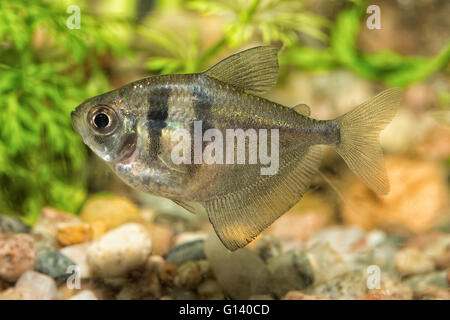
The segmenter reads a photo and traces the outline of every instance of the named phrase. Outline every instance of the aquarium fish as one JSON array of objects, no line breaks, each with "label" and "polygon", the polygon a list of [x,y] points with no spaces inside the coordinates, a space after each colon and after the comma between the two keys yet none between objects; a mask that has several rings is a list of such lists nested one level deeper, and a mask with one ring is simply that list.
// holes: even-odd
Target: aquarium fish
[{"label": "aquarium fish", "polygon": [[[368,187],[380,195],[388,193],[389,185],[383,162],[383,155],[379,141],[379,133],[395,115],[401,99],[401,90],[397,88],[386,90],[347,113],[333,120],[317,120],[309,117],[309,107],[303,104],[289,108],[257,96],[276,86],[278,74],[278,51],[275,47],[260,46],[232,55],[204,72],[195,74],[159,75],[139,80],[107,93],[88,99],[76,108],[71,114],[73,126],[92,151],[108,163],[114,172],[129,185],[141,191],[168,198],[192,212],[204,210],[223,244],[230,250],[235,250],[247,244],[299,201],[318,171],[321,159],[321,145],[333,145],[351,170],[365,182]],[[277,143],[278,161],[276,173],[267,175],[261,174],[261,164],[217,162],[211,163],[188,161],[177,163],[173,161],[174,149],[179,147],[180,142],[173,139],[174,134],[181,132],[194,134],[195,124],[201,122],[201,134],[206,134],[210,128],[225,132],[230,129],[257,130],[265,129],[278,134],[267,137],[266,142]],[[213,138],[201,143],[204,148],[213,143]],[[246,142],[250,142],[250,136],[245,136]],[[194,144],[189,139],[186,144]]]}]

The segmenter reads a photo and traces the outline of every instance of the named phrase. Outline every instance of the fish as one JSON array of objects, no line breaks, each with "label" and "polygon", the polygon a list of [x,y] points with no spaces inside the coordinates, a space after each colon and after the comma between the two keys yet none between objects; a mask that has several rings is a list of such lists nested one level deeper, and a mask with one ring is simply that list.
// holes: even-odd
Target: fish
[{"label": "fish", "polygon": [[[260,96],[276,86],[278,75],[278,49],[271,46],[259,46],[231,55],[202,73],[157,75],[132,82],[122,87],[86,100],[71,113],[72,126],[87,146],[98,156],[103,159],[126,184],[140,191],[167,198],[194,213],[206,213],[217,235],[225,247],[231,251],[244,247],[300,200],[309,187],[321,164],[323,144],[333,146],[351,170],[376,194],[388,194],[389,184],[378,135],[393,119],[401,102],[402,92],[400,88],[387,89],[343,115],[331,120],[312,119],[307,104],[287,107]],[[216,134],[206,135],[212,131],[222,133],[242,131],[246,147],[244,161],[237,161],[239,146],[226,147],[226,155],[231,151],[230,161],[225,161],[219,146],[231,141],[236,142],[238,137]],[[249,160],[255,149],[250,146],[254,132],[260,134],[256,144],[259,154],[270,155],[276,164],[272,173],[263,173],[262,156],[256,163]],[[188,152],[209,149],[212,157],[208,163],[200,152],[200,159]],[[174,161],[174,155],[181,157],[183,161]],[[183,139],[173,139],[178,133]]]}]

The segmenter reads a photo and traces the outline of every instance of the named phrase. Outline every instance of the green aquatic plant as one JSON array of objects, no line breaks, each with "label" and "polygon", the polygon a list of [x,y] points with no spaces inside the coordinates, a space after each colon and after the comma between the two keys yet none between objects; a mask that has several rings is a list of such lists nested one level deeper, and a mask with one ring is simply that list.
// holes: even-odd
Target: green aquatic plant
[{"label": "green aquatic plant", "polygon": [[261,35],[264,43],[268,43],[276,41],[280,41],[286,46],[290,46],[298,43],[298,32],[307,34],[315,38],[325,41],[327,37],[323,29],[330,25],[326,19],[305,10],[305,6],[304,1],[300,0],[222,0],[218,1],[198,0],[189,1],[187,6],[204,14],[212,14],[225,17],[224,33],[227,40],[232,47],[236,47],[250,41],[256,32]]},{"label": "green aquatic plant", "polygon": [[361,20],[364,16],[366,7],[362,1],[355,1],[355,5],[339,13],[335,25],[331,28],[330,45],[327,49],[318,49],[302,46],[295,46],[287,50],[282,57],[281,63],[285,65],[294,65],[300,68],[310,70],[330,69],[339,66],[343,66],[368,79],[382,82],[389,86],[405,86],[422,80],[445,66],[450,60],[450,43],[445,47],[435,57],[405,56],[392,51],[383,51],[375,53],[361,53],[357,47],[357,40],[361,24]]},{"label": "green aquatic plant", "polygon": [[165,52],[166,56],[153,56],[145,63],[148,70],[162,74],[177,73],[192,73],[200,71],[201,66],[200,63],[201,57],[199,47],[199,36],[197,30],[193,28],[188,29],[186,37],[182,37],[170,28],[154,25],[150,30],[146,28],[141,28],[141,34],[145,37],[155,46],[157,46]]},{"label": "green aquatic plant", "polygon": [[323,41],[327,41],[327,36],[324,30],[330,25],[328,20],[305,10],[304,0],[222,0],[218,1],[204,0],[193,0],[186,3],[185,7],[205,15],[213,15],[223,17],[225,21],[223,27],[223,36],[215,43],[201,50],[201,45],[197,29],[190,28],[181,34],[174,31],[170,28],[154,23],[149,27],[141,29],[141,33],[154,45],[162,49],[167,55],[150,57],[146,65],[149,71],[160,73],[171,73],[175,72],[188,73],[201,71],[227,47],[235,48],[243,45],[256,38],[263,43],[268,44],[279,41],[286,47],[295,45],[298,41],[298,34],[303,33]]},{"label": "green aquatic plant", "polygon": [[55,1],[20,0],[20,1],[0,1],[0,213],[24,215],[25,220],[32,223],[38,216],[43,206],[50,206],[74,212],[86,198],[86,181],[83,177],[83,168],[86,152],[84,145],[72,128],[70,118],[70,111],[78,104],[87,97],[109,89],[109,85],[105,74],[100,67],[99,57],[109,52],[116,54],[124,53],[125,49],[115,31],[125,23],[115,19],[101,19],[82,11],[80,29],[68,29],[66,22],[70,15],[66,11],[68,5]]}]

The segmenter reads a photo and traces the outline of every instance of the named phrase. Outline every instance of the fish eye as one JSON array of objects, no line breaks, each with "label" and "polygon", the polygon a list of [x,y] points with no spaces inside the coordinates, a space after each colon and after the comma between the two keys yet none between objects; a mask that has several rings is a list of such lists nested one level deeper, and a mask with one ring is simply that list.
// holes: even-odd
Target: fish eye
[{"label": "fish eye", "polygon": [[110,121],[108,115],[104,113],[98,113],[94,118],[94,122],[95,126],[99,128],[103,128],[107,127]]},{"label": "fish eye", "polygon": [[98,105],[100,106],[93,107],[90,111],[88,115],[88,120],[92,129],[98,134],[104,135],[108,135],[113,133],[117,126],[118,121],[117,120],[117,114],[113,109],[108,106],[104,105]]}]

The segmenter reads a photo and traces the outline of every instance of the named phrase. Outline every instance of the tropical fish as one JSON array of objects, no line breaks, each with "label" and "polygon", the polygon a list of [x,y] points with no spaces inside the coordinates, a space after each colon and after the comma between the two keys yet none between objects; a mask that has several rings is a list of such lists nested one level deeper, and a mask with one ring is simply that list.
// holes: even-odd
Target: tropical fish
[{"label": "tropical fish", "polygon": [[[299,201],[317,172],[321,161],[321,145],[332,145],[354,173],[358,176],[376,193],[385,194],[390,190],[384,166],[382,150],[378,140],[379,133],[395,115],[401,99],[401,89],[395,88],[386,90],[344,115],[332,120],[317,120],[309,117],[309,107],[303,104],[289,108],[263,98],[259,96],[275,86],[278,75],[278,49],[268,46],[260,46],[232,55],[202,73],[152,76],[133,82],[113,91],[88,99],[76,108],[71,115],[73,126],[93,152],[107,162],[115,173],[129,185],[141,191],[168,198],[192,212],[205,210],[218,236],[226,248],[233,251],[247,244]],[[178,132],[195,134],[195,124],[202,123],[200,132],[203,136],[211,128],[224,132],[231,129],[265,129],[278,134],[265,138],[278,147],[278,166],[275,174],[261,174],[261,163],[206,162],[190,161],[175,163],[173,157],[175,148],[180,148],[180,142],[172,137]],[[205,148],[226,138],[225,136],[201,140],[201,147]],[[196,144],[186,138],[184,146]],[[181,154],[189,161],[194,157],[185,155],[183,148]],[[246,157],[250,157],[250,147],[245,152]],[[245,136],[245,142],[250,143],[250,136]],[[236,147],[227,151],[239,151]]]}]

